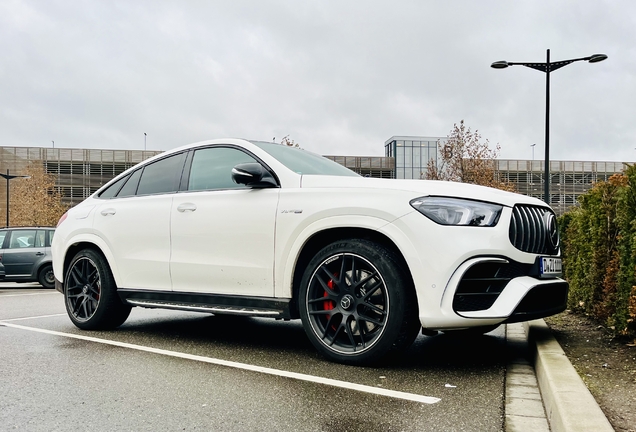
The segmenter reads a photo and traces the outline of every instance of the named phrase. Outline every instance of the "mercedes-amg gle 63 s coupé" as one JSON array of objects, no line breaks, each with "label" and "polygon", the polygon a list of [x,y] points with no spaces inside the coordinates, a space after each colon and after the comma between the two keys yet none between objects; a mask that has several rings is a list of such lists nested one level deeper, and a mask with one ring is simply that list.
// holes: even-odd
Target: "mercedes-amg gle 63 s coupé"
[{"label": "mercedes-amg gle 63 s coup\u00e9", "polygon": [[487,333],[499,325],[553,315],[565,309],[569,284],[562,280],[559,235],[554,212],[538,199],[484,187],[450,182],[364,178],[337,163],[307,151],[273,143],[230,139],[199,142],[160,154],[119,175],[60,219],[52,247],[56,288],[63,293],[69,317],[80,329],[109,329],[123,324],[134,306],[301,320],[311,344],[328,359],[349,364],[368,364],[408,347],[420,331]]}]

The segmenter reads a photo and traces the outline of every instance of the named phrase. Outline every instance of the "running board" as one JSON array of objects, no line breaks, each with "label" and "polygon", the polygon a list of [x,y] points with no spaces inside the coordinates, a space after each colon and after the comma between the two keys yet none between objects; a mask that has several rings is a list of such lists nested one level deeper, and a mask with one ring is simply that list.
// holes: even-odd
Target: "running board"
[{"label": "running board", "polygon": [[178,310],[200,312],[215,313],[256,316],[267,316],[282,317],[282,311],[262,310],[234,307],[231,306],[195,305],[161,302],[155,302],[139,300],[132,300],[128,299],[127,303],[133,306],[138,306],[146,308],[157,308]]},{"label": "running board", "polygon": [[166,291],[118,289],[118,293],[122,301],[132,306],[137,306],[147,308],[157,308],[219,314],[225,314],[268,317],[290,319],[290,299],[284,298],[255,297],[198,293],[187,293]]}]

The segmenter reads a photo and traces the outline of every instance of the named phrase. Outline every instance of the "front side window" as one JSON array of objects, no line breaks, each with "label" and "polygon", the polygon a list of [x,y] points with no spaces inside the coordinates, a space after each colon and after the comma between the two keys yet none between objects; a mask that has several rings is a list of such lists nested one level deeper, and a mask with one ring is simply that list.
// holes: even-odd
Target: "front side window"
[{"label": "front side window", "polygon": [[258,162],[253,157],[242,151],[235,148],[225,147],[211,147],[209,148],[199,149],[194,152],[188,183],[188,190],[191,191],[221,189],[229,189],[246,188],[247,186],[235,183],[232,178],[232,168],[238,164]]},{"label": "front side window", "polygon": [[4,243],[5,238],[7,233],[7,231],[0,231],[0,248],[2,248]]},{"label": "front side window", "polygon": [[180,153],[149,164],[143,168],[136,195],[143,195],[165,193],[176,192],[178,188],[178,183],[181,177],[183,165],[184,153]]}]

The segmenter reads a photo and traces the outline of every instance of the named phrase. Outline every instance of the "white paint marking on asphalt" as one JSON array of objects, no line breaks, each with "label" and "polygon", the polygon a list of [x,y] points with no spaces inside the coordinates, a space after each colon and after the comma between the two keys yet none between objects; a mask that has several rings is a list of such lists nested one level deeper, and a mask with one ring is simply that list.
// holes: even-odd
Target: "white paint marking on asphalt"
[{"label": "white paint marking on asphalt", "polygon": [[68,316],[67,313],[62,313],[58,314],[44,315],[39,316],[35,316],[19,318],[7,319],[0,321],[0,323],[4,321],[7,322],[19,321],[24,320],[28,320],[42,318],[56,317],[63,316]]},{"label": "white paint marking on asphalt", "polygon": [[43,295],[62,294],[56,291],[54,292],[38,293],[18,294],[0,295],[0,298],[9,297],[15,297],[28,296]]},{"label": "white paint marking on asphalt", "polygon": [[0,325],[13,328],[93,342],[173,357],[202,362],[244,370],[321,384],[351,390],[428,404],[433,404],[439,402],[439,398],[391,390],[337,380],[270,368],[213,358],[144,346],[116,341],[37,328],[8,323],[8,320],[0,321]]}]

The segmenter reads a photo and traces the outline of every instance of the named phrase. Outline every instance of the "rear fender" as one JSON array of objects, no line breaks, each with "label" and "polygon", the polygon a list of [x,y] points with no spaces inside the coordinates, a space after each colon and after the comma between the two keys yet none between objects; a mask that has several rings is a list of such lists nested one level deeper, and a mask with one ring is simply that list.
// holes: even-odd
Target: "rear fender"
[{"label": "rear fender", "polygon": [[56,277],[61,274],[64,279],[65,275],[62,266],[73,257],[68,255],[71,254],[75,255],[76,252],[73,252],[74,247],[79,244],[86,244],[86,247],[91,247],[100,251],[106,259],[108,263],[116,283],[119,287],[120,275],[114,257],[110,248],[106,242],[100,237],[94,234],[88,233],[82,233],[74,236],[68,241],[66,242],[67,246],[66,250],[64,252],[64,260],[54,260],[54,270]]}]

